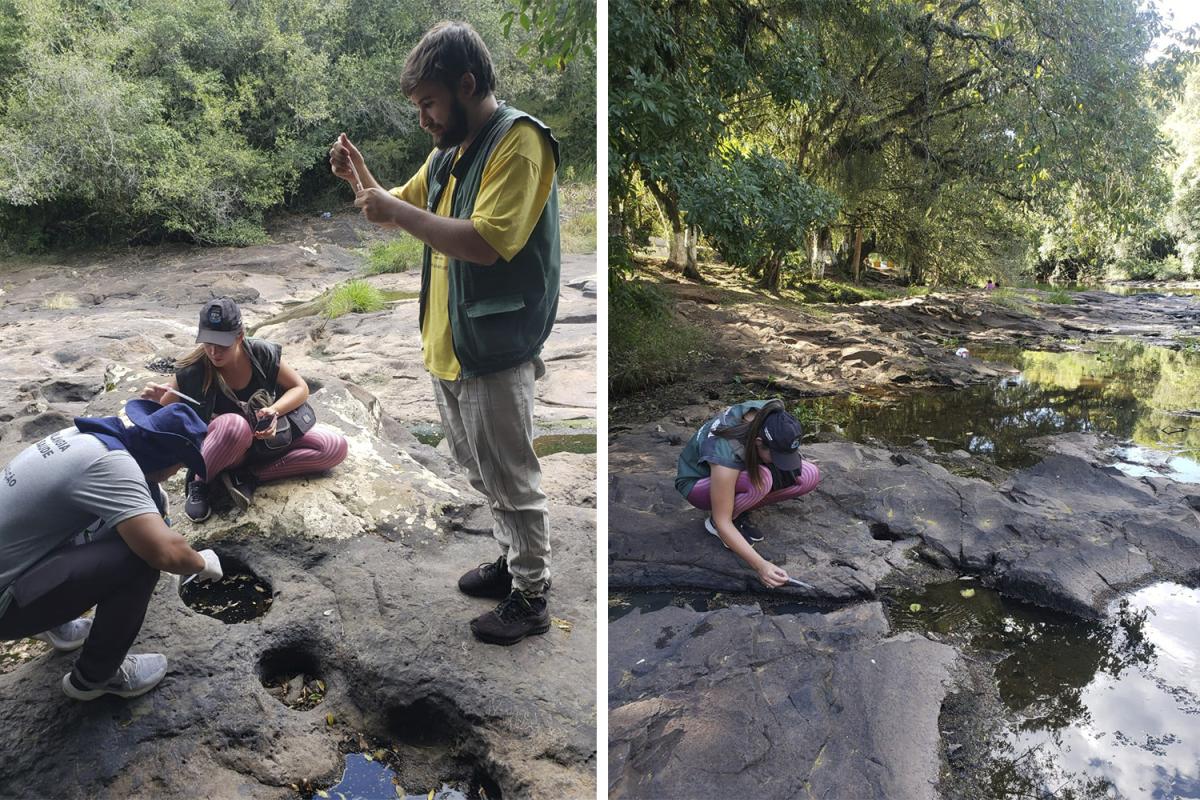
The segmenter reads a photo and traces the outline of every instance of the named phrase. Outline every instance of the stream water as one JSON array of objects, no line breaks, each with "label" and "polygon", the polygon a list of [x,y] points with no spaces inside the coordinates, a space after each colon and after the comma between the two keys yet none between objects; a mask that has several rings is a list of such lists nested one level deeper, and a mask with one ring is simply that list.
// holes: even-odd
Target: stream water
[{"label": "stream water", "polygon": [[1000,698],[1009,716],[987,759],[974,766],[980,798],[1053,797],[1096,798],[1200,798],[1200,675],[1196,671],[1200,632],[1195,623],[1200,607],[1200,590],[1169,583],[1153,584],[1114,602],[1102,621],[1086,621],[1001,597],[998,593],[964,580],[926,586],[923,590],[893,594],[884,601],[894,629],[920,630],[953,641],[974,659],[992,662]]},{"label": "stream water", "polygon": [[[966,778],[971,800],[1014,800],[1018,798],[1109,798],[1200,799],[1200,590],[1165,582],[1140,589],[1113,603],[1104,621],[1092,622],[1012,601],[966,578],[883,598],[894,630],[919,630],[955,644],[973,662],[992,665],[1005,721],[982,747],[986,755],[968,764],[950,764]],[[793,405],[810,430],[835,432],[853,441],[908,446],[921,438],[941,453],[963,450],[1008,470],[1034,465],[1042,455],[1028,444],[1033,437],[1079,431],[1111,434],[1121,442],[1110,451],[1116,466],[1131,475],[1160,475],[1200,484],[1200,354],[1188,346],[1178,350],[1119,340],[1060,353],[971,346],[972,356],[1009,365],[1013,372],[1001,380],[964,389],[880,397],[861,396],[798,399]],[[638,608],[646,612],[672,603],[703,611],[728,604],[719,596],[662,592],[611,596],[610,621]],[[769,613],[794,613],[805,608],[763,607]]]},{"label": "stream water", "polygon": [[1032,466],[1042,455],[1026,443],[1033,437],[1070,432],[1110,433],[1128,444],[1113,452],[1119,466],[1132,474],[1162,473],[1176,479],[1200,482],[1200,352],[1118,341],[1083,350],[1048,352],[972,346],[971,356],[1012,366],[1013,374],[1001,380],[956,390],[918,392],[881,398],[860,395],[799,400],[801,417],[814,421],[816,430],[832,430],[857,443],[875,439],[894,445],[909,445],[921,438],[939,452],[962,450],[1008,469]]}]

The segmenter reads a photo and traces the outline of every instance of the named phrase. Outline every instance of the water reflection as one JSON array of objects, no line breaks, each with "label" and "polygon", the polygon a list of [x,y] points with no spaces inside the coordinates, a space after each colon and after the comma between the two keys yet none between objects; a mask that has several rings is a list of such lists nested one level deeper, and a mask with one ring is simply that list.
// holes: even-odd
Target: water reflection
[{"label": "water reflection", "polygon": [[1142,623],[1132,631],[1119,627],[1125,640],[1115,642],[1114,654],[1133,641],[1133,650],[1154,654],[1150,657],[1116,658],[1101,664],[1094,677],[1079,692],[1078,703],[1085,712],[1069,725],[1058,728],[1032,726],[1013,735],[1015,748],[1040,747],[1051,753],[1061,769],[1105,780],[1125,797],[1172,798],[1200,798],[1200,675],[1196,670],[1196,653],[1200,651],[1200,628],[1196,624],[1200,610],[1200,591],[1172,584],[1157,584],[1130,595],[1124,615]]},{"label": "water reflection", "polygon": [[889,613],[895,628],[923,630],[958,638],[969,654],[992,653],[996,659],[995,674],[1001,700],[1013,715],[1007,734],[996,743],[979,770],[982,797],[1163,798],[1200,798],[1200,675],[1196,671],[1200,640],[1200,591],[1167,582],[1147,587],[1112,605],[1105,621],[1089,622],[1009,600],[969,582],[955,581],[888,598]]},{"label": "water reflection", "polygon": [[818,420],[818,428],[836,430],[854,441],[865,441],[869,436],[897,446],[922,437],[940,452],[961,449],[1007,468],[1029,467],[1040,459],[1026,447],[1029,438],[1067,432],[1104,432],[1175,459],[1167,472],[1184,476],[1200,475],[1200,353],[1117,341],[1090,351],[1051,352],[972,349],[973,355],[1012,363],[1020,372],[995,383],[978,385],[964,389],[915,393],[895,399],[875,400],[858,395],[847,398],[815,398],[799,401],[805,417]]}]

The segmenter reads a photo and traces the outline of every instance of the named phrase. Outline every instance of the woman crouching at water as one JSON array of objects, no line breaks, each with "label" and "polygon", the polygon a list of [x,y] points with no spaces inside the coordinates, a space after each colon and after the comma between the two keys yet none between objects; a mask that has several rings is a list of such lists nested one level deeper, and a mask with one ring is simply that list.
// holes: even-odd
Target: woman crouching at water
[{"label": "woman crouching at water", "polygon": [[210,516],[210,484],[219,478],[235,504],[245,510],[258,483],[328,470],[345,460],[348,448],[345,438],[335,432],[313,428],[276,454],[254,446],[256,440],[275,441],[279,418],[301,407],[308,399],[309,389],[302,377],[282,360],[280,345],[245,336],[239,307],[229,298],[218,298],[207,303],[201,311],[196,350],[177,362],[175,376],[167,386],[151,386],[142,391],[142,397],[164,404],[188,399],[169,391],[173,389],[199,402],[190,404],[209,425],[201,452],[207,468],[207,481],[189,473],[185,514],[197,523]]},{"label": "woman crouching at water", "polygon": [[758,555],[750,544],[763,538],[746,524],[740,530],[734,521],[752,509],[800,496],[814,490],[819,480],[819,471],[813,463],[802,461],[799,453],[800,423],[785,410],[782,401],[774,399],[767,401],[749,401],[732,406],[703,425],[689,441],[678,459],[676,489],[696,508],[710,512],[704,526],[751,567],[765,586],[778,587],[788,582],[789,576],[784,570]]}]

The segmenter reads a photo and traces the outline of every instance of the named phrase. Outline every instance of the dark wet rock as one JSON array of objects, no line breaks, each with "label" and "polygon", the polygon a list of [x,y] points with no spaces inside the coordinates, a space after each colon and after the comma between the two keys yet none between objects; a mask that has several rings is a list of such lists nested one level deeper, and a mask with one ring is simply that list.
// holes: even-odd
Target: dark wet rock
[{"label": "dark wet rock", "polygon": [[705,613],[673,607],[643,615],[638,609],[610,625],[609,793],[620,798],[794,798],[935,799],[939,764],[938,716],[958,656],[952,648],[909,633],[887,638],[887,624],[879,604],[867,603],[828,613],[767,616],[755,607],[738,606]]},{"label": "dark wet rock", "polygon": [[1184,492],[1172,482],[1131,478],[1108,466],[1098,438],[1080,434],[1058,437],[1072,454],[1052,452],[1035,467],[1016,472],[999,485],[954,474],[914,453],[897,458],[887,450],[846,443],[812,444],[803,452],[823,473],[818,490],[797,500],[751,512],[754,524],[767,536],[758,551],[813,587],[766,590],[747,567],[702,528],[704,513],[693,509],[673,489],[675,449],[657,443],[657,434],[649,429],[619,436],[610,444],[610,580],[613,587],[636,588],[666,587],[767,593],[774,597],[798,596],[829,603],[873,597],[916,557],[942,567],[984,575],[1005,592],[1033,602],[1088,616],[1098,616],[1115,593],[1151,579],[1183,579],[1200,571],[1200,518]]}]

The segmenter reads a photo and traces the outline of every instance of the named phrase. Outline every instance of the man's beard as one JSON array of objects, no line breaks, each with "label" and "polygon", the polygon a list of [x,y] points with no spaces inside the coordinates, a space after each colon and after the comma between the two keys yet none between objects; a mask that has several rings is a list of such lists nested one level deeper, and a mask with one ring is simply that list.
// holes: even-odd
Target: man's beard
[{"label": "man's beard", "polygon": [[440,134],[433,137],[435,148],[443,149],[460,145],[467,138],[468,126],[466,108],[458,99],[454,97],[449,121]]}]

